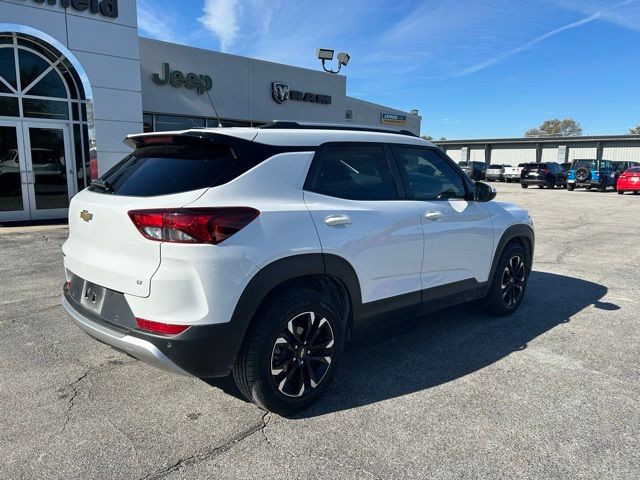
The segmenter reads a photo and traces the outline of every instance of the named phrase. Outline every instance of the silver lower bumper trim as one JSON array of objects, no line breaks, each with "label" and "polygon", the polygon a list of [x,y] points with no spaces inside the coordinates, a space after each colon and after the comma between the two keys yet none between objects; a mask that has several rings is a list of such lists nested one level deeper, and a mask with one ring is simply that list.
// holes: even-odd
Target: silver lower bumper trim
[{"label": "silver lower bumper trim", "polygon": [[129,335],[124,335],[114,330],[108,328],[86,317],[71,306],[64,296],[62,299],[62,305],[72,318],[75,324],[81,329],[91,336],[109,345],[126,352],[137,359],[162,370],[177,374],[191,376],[175,364],[159,350],[156,346],[149,342]]}]

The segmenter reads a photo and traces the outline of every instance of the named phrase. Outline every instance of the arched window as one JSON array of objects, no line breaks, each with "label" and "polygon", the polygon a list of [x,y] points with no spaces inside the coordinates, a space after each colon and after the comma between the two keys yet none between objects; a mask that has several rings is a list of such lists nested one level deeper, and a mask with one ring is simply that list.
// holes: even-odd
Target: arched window
[{"label": "arched window", "polygon": [[92,105],[91,100],[86,98],[82,81],[72,63],[56,48],[37,38],[24,33],[0,32],[0,118],[7,117],[30,119],[63,121],[72,125],[72,135],[78,175],[78,191],[84,188],[90,181],[90,150],[89,131],[88,110]]}]

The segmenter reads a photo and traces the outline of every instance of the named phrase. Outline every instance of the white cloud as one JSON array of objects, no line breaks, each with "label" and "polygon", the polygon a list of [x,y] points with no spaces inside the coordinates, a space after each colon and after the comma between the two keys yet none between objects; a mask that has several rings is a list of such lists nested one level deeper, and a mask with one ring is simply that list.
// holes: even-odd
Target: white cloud
[{"label": "white cloud", "polygon": [[232,43],[236,40],[239,30],[239,26],[240,6],[238,0],[205,0],[203,8],[204,15],[198,18],[199,22],[219,39],[221,51],[226,51]]},{"label": "white cloud", "polygon": [[173,19],[168,15],[160,13],[160,9],[152,7],[147,0],[137,0],[137,14],[138,28],[143,34],[159,40],[177,43],[179,36],[176,31]]},{"label": "white cloud", "polygon": [[562,33],[588,24],[601,19],[611,19],[613,14],[617,15],[620,8],[637,2],[639,0],[627,0],[612,6],[596,11],[588,16],[579,20],[554,29],[535,38],[519,46],[500,53],[484,61],[477,63],[466,68],[459,72],[456,76],[461,77],[477,72],[501,62],[508,58],[528,49],[539,43]]},{"label": "white cloud", "polygon": [[640,30],[640,2],[637,0],[627,0],[617,4],[611,9],[611,0],[548,0],[554,4],[563,8],[580,12],[587,15],[598,12],[602,12],[602,20],[619,25],[632,30]]},{"label": "white cloud", "polygon": [[555,29],[540,36],[520,46],[501,53],[489,59],[473,65],[464,69],[458,74],[455,76],[465,76],[479,71],[501,62],[506,59],[532,47],[537,44],[561,33],[590,23],[601,17],[601,13],[597,13],[590,16]]}]

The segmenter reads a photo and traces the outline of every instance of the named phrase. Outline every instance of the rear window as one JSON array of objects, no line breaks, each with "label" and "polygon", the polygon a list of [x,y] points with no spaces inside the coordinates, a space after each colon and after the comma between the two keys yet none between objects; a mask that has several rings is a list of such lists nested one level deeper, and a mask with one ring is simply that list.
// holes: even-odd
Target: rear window
[{"label": "rear window", "polygon": [[586,168],[590,170],[595,170],[597,169],[596,162],[595,160],[575,160],[573,163],[573,168],[575,169],[582,168]]},{"label": "rear window", "polygon": [[173,194],[205,188],[213,187],[235,160],[232,150],[227,146],[210,142],[205,146],[150,146],[137,149],[104,175],[101,180],[108,185],[107,189],[91,186],[90,190],[125,196],[153,196]]}]

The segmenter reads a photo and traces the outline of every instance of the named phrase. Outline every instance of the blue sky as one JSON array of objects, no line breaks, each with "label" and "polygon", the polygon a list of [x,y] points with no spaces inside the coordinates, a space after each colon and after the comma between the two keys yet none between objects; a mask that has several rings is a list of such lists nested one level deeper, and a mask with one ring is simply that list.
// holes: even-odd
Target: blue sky
[{"label": "blue sky", "polygon": [[190,0],[137,0],[140,32],[142,36],[304,67],[319,69],[314,50],[320,47],[350,52],[351,61],[344,71],[349,95],[405,110],[417,108],[423,117],[422,133],[449,139],[522,136],[527,129],[538,126],[544,119],[572,117],[581,123],[585,134],[623,134],[640,123],[640,0],[391,0]]}]

